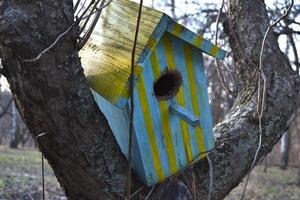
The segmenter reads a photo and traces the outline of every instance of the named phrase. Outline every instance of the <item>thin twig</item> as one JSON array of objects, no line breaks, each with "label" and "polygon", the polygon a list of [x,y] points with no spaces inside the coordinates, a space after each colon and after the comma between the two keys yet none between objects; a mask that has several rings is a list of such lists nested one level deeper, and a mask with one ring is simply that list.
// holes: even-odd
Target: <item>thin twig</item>
[{"label": "thin twig", "polygon": [[134,110],[134,74],[135,60],[135,56],[137,43],[139,31],[141,17],[142,11],[143,0],[140,0],[140,2],[137,19],[135,33],[133,46],[131,58],[131,63],[130,82],[130,97],[131,95],[130,102],[130,109],[131,107],[130,116],[129,136],[128,147],[128,165],[127,184],[127,200],[130,200],[131,186],[131,172],[132,148],[133,130]]},{"label": "thin twig", "polygon": [[[214,89],[213,88],[212,86],[212,93],[211,98],[209,102],[210,106],[212,104],[216,96],[216,91],[218,90]],[[215,88],[217,88],[220,81],[219,78],[216,83]]]},{"label": "thin twig", "polygon": [[215,41],[215,45],[217,45],[218,35],[218,27],[221,13],[224,7],[224,0],[222,0],[221,6],[218,12],[217,18],[216,21],[216,27],[214,41],[215,39],[214,43]]},{"label": "thin twig", "polygon": [[[90,26],[82,38],[79,40],[78,45],[78,50],[80,50],[86,43],[90,37],[100,17],[102,10],[101,8],[99,11],[97,11],[96,15],[93,20]],[[84,31],[85,27],[87,24],[89,19],[92,15],[90,14],[86,21],[81,29],[80,33],[78,34],[80,34]],[[101,5],[99,6],[103,6],[103,5],[105,2],[105,0],[103,0],[102,2],[101,0]],[[97,3],[94,8],[93,8],[91,12],[93,12],[94,9],[96,9]]]},{"label": "thin twig", "polygon": [[41,133],[34,138],[38,139],[43,136],[47,134],[47,132],[43,132]]},{"label": "thin twig", "polygon": [[[45,200],[45,181],[44,166],[44,157],[42,151],[41,154],[42,157],[41,158],[42,167],[41,165],[42,170],[41,168],[42,178],[42,196],[43,198],[41,199]],[[39,134],[35,137],[36,139],[37,140],[47,134],[47,132],[43,132]]]},{"label": "thin twig", "polygon": [[181,174],[185,182],[187,187],[191,194],[194,194],[193,191],[191,184],[190,185],[189,181],[185,175],[183,170],[182,172],[181,170]]},{"label": "thin twig", "polygon": [[40,53],[39,54],[39,55],[34,58],[29,59],[25,59],[22,61],[27,62],[34,62],[40,59],[42,55],[49,51],[50,49],[54,47],[59,40],[70,31],[75,24],[74,22],[70,27],[57,37],[56,39],[50,46],[45,49]]},{"label": "thin twig", "polygon": [[[262,119],[265,107],[266,107],[266,97],[267,83],[267,79],[265,74],[263,70],[263,53],[265,48],[266,40],[267,42],[267,37],[273,27],[277,25],[283,18],[287,17],[292,8],[293,4],[294,4],[294,0],[291,0],[291,3],[288,8],[286,12],[272,24],[270,25],[265,33],[262,43],[260,54],[259,63],[259,68],[261,75],[260,77],[259,75],[258,92],[258,104],[257,109],[258,113],[259,125],[259,137],[258,146],[255,153],[254,158],[252,163],[248,174],[246,180],[242,194],[240,199],[242,200],[244,197],[249,179],[251,172],[255,165],[257,160],[258,155],[260,151],[262,144],[262,137],[263,133],[262,126]],[[262,95],[261,92],[261,83],[263,79],[263,86]]]},{"label": "thin twig", "polygon": [[[216,58],[215,61],[216,59],[216,65],[217,73],[221,83],[222,87],[226,90],[228,94],[230,94],[235,97],[236,97],[236,96],[232,90],[231,92],[231,90],[225,82],[224,74],[221,72],[220,61],[219,62]],[[218,32],[219,28],[218,28],[220,17],[221,14],[224,7],[224,0],[222,0],[221,6],[218,12],[217,18],[216,21],[216,28],[215,32],[214,41],[215,45],[217,45],[218,36]]]},{"label": "thin twig", "polygon": [[228,141],[231,141],[238,138],[242,136],[245,136],[247,134],[245,133],[241,133],[237,135],[229,138],[225,138],[219,142],[217,142],[217,146],[219,146],[224,143]]},{"label": "thin twig", "polygon": [[45,200],[45,182],[44,167],[44,157],[42,153],[41,152],[42,158],[41,156],[42,162],[42,189],[43,193],[42,191],[43,196],[43,200]]},{"label": "thin twig", "polygon": [[[79,41],[78,47],[79,45],[78,49],[81,49],[86,43],[90,37],[100,17],[102,10],[109,5],[112,1],[113,0],[109,0],[105,5],[105,0],[103,0],[101,3],[100,7],[99,8],[95,7],[96,11],[97,9],[96,15],[92,23],[87,31],[80,42]],[[94,13],[90,14],[93,15],[93,14]]]},{"label": "thin twig", "polygon": [[[91,1],[87,7],[82,13],[79,18],[78,18],[79,17],[77,15],[78,15],[80,14],[80,11],[78,12],[75,18],[77,18],[79,19],[78,20],[79,22],[82,18],[83,20],[83,18],[90,8],[95,2],[95,0],[91,0]],[[84,8],[84,5],[81,7]]]},{"label": "thin twig", "polygon": [[[60,39],[66,35],[77,23],[78,25],[80,21],[85,18],[85,15],[86,13],[89,9],[95,2],[96,1],[92,0],[88,6],[83,12],[78,19],[74,21],[72,25],[68,28],[61,34],[58,36],[52,44],[42,51],[35,57],[30,59],[25,59],[22,61],[27,62],[34,62],[39,60],[42,56],[56,45]],[[80,46],[84,45],[85,43],[88,38],[93,30],[94,27],[90,28],[92,29],[89,29],[88,35],[84,35],[86,36],[84,40],[85,42],[81,42]],[[98,10],[97,12],[101,13],[101,10],[107,6],[109,5],[109,3],[113,0],[111,0],[106,4],[105,4],[96,10]],[[98,19],[97,19],[93,21],[93,24],[97,22]],[[95,26],[94,24],[93,26]]]},{"label": "thin twig", "polygon": [[[77,7],[76,10],[74,11],[75,15],[74,13],[75,16],[79,15],[83,8],[84,8],[84,4],[85,6],[87,0],[85,0],[83,3],[82,5],[81,3],[81,7],[77,13],[76,14]],[[82,1],[80,0],[79,0],[80,2]]]},{"label": "thin twig", "polygon": [[146,187],[140,187],[139,189],[132,194],[130,198],[132,198]]},{"label": "thin twig", "polygon": [[213,179],[213,165],[212,161],[209,156],[208,154],[206,157],[208,162],[209,168],[209,189],[208,198],[206,199],[210,200],[212,196]]},{"label": "thin twig", "polygon": [[[96,11],[90,13],[90,15],[93,15],[98,12],[98,11],[103,9],[109,5],[113,0],[109,0],[107,3],[102,6],[98,8],[96,8]],[[81,19],[85,19],[89,17],[89,15],[84,17]]]},{"label": "thin twig", "polygon": [[75,13],[81,1],[82,0],[77,0],[74,6],[73,11]]},{"label": "thin twig", "polygon": [[[80,26],[79,36],[85,29],[85,28],[87,25],[91,16],[94,14],[92,14],[96,9],[99,2],[100,4],[100,0],[96,2],[93,7],[90,13],[88,13],[90,14],[86,16],[86,19],[84,19],[84,22],[82,26]],[[103,0],[102,2],[101,0],[101,4],[100,7],[104,2],[105,4],[105,0]]]},{"label": "thin twig", "polygon": [[145,200],[148,200],[152,193],[153,193],[155,186],[156,185],[153,185],[150,191],[146,197]]},{"label": "thin twig", "polygon": [[210,150],[199,152],[195,157],[190,163],[190,164],[186,166],[179,171],[173,175],[174,177],[179,175],[185,170],[189,167],[190,167],[198,160],[201,155],[206,154],[206,156],[210,155],[211,154],[220,146],[224,143],[226,142],[240,138],[242,136],[247,135],[244,133],[240,133],[242,134],[239,134],[230,138],[228,138],[224,139],[219,142],[217,142],[215,147]]}]

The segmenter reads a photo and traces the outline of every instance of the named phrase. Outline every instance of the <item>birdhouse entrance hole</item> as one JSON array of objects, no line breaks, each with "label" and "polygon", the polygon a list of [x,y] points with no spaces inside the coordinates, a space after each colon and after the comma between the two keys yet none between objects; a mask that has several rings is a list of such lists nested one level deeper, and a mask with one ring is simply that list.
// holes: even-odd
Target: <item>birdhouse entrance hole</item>
[{"label": "birdhouse entrance hole", "polygon": [[175,96],[178,91],[180,86],[182,83],[182,77],[179,71],[175,70],[168,70],[162,74],[161,75],[154,83],[153,89],[155,97],[159,100],[168,100]]}]

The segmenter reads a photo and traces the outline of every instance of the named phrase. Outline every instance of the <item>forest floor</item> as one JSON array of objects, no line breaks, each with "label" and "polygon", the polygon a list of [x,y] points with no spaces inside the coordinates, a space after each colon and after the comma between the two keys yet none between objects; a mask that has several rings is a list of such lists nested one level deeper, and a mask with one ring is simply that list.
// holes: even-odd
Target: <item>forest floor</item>
[{"label": "forest floor", "polygon": [[[0,200],[42,200],[42,187],[41,164],[41,154],[35,150],[22,149],[18,150],[13,150],[6,147],[0,146]],[[251,175],[245,198],[244,200],[300,200],[300,187],[296,187],[297,169],[293,168],[284,171],[279,169],[276,167],[269,167],[267,173],[264,173],[261,166],[255,168],[255,169]],[[49,165],[45,162],[45,183],[46,191],[45,195],[47,200],[62,200],[66,198],[55,177]],[[241,194],[243,183],[242,183],[229,194],[226,200],[238,200]]]}]

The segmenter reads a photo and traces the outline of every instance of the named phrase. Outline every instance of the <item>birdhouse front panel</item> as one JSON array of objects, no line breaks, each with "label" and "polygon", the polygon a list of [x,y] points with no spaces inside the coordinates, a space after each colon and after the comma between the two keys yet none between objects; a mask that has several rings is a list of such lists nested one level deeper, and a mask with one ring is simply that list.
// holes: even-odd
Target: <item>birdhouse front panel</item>
[{"label": "birdhouse front panel", "polygon": [[127,157],[128,147],[130,108],[129,102],[130,98],[134,98],[134,122],[132,156],[132,166],[135,173],[140,180],[149,187],[175,174],[196,160],[206,156],[205,152],[214,148],[214,139],[212,129],[212,120],[209,102],[202,54],[205,53],[221,61],[225,55],[224,51],[203,38],[173,21],[169,16],[155,10],[143,7],[142,19],[140,26],[140,31],[136,55],[134,85],[134,97],[129,96],[129,82],[132,44],[138,6],[139,5],[127,0],[118,0],[111,3],[105,10],[96,27],[96,31],[80,54],[82,58],[82,63],[96,101],[100,109],[105,115],[123,154]]},{"label": "birdhouse front panel", "polygon": [[[188,164],[196,159],[205,157],[205,151],[211,150],[214,146],[214,141],[212,131],[212,123],[210,109],[208,102],[207,86],[205,77],[202,52],[183,40],[169,33],[165,33],[148,58],[142,63],[143,71],[136,84],[134,100],[136,107],[141,108],[135,110],[135,118],[134,123],[137,136],[137,142],[142,141],[140,148],[141,154],[152,158],[151,162],[145,163],[146,170],[153,179],[151,182],[159,182],[177,172]],[[185,114],[192,119],[198,119],[197,123],[189,123],[189,119],[177,116]],[[179,115],[180,109],[184,112]]]}]

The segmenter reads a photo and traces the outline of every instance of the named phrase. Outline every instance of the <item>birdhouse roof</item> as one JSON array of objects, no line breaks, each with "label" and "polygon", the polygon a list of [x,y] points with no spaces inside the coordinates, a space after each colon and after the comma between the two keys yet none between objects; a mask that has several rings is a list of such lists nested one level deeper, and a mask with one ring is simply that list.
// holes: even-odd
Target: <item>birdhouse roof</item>
[{"label": "birdhouse roof", "polygon": [[[135,30],[138,10],[138,4],[128,0],[116,0],[111,2],[109,6],[105,8],[96,26],[94,31],[89,40],[80,53],[82,63],[86,76],[91,88],[113,104],[119,107],[124,107],[127,103],[129,96],[129,91],[128,87],[131,68],[131,57]],[[167,15],[154,9],[143,7],[135,56],[136,60],[135,71],[136,78],[144,70],[141,66],[144,60],[149,56],[151,51],[156,45],[164,33],[168,32],[194,46],[204,52],[220,60],[224,59],[226,52],[202,37],[196,34],[179,24],[175,22]]]}]

